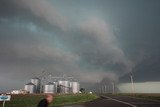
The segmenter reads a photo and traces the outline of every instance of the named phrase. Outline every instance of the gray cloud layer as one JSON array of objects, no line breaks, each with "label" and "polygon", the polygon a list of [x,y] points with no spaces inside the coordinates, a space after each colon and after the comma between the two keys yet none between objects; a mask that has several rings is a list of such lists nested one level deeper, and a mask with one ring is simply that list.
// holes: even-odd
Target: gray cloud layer
[{"label": "gray cloud layer", "polygon": [[[19,82],[20,80],[24,81],[40,73],[44,69],[53,74],[54,75],[60,75],[67,74],[71,76],[74,76],[82,82],[85,83],[91,83],[95,84],[105,80],[116,81],[121,77],[131,72],[139,62],[140,62],[146,57],[143,51],[135,56],[131,57],[132,55],[128,55],[128,53],[121,44],[122,40],[116,36],[112,27],[105,19],[96,15],[87,16],[84,20],[77,20],[76,23],[70,20],[68,16],[62,14],[50,1],[44,0],[14,0],[9,2],[2,0],[1,3],[4,4],[0,7],[2,11],[0,15],[0,57],[0,65],[1,79],[0,84],[11,89],[16,87],[20,88],[24,82]],[[13,86],[9,86],[13,82],[8,82],[11,80],[18,85]],[[4,81],[8,81],[6,85]],[[10,79],[5,79],[4,77],[8,78]],[[6,7],[3,6],[5,3]]]}]

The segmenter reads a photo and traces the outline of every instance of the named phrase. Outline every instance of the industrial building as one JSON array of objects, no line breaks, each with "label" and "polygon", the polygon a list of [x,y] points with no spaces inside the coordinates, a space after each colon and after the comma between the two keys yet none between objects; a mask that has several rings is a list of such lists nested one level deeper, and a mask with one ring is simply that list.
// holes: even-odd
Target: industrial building
[{"label": "industrial building", "polygon": [[75,81],[76,80],[72,78],[74,77],[65,77],[67,76],[59,77],[54,77],[51,75],[47,75],[49,76],[44,76],[40,78],[36,77],[32,78],[29,83],[25,84],[24,89],[25,90],[29,93],[31,94],[36,93],[51,93],[55,94],[57,93],[64,94],[75,93],[73,94],[79,93],[80,87],[80,86],[79,82]]},{"label": "industrial building", "polygon": [[6,94],[27,94],[27,91],[23,89],[19,89],[21,90],[14,90]]}]

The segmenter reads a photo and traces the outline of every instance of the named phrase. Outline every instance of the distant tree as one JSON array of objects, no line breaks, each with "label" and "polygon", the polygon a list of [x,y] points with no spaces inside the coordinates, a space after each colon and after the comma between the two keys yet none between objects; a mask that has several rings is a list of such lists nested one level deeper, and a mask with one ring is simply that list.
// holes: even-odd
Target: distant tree
[{"label": "distant tree", "polygon": [[85,93],[85,89],[84,88],[80,88],[80,92],[83,93]]}]

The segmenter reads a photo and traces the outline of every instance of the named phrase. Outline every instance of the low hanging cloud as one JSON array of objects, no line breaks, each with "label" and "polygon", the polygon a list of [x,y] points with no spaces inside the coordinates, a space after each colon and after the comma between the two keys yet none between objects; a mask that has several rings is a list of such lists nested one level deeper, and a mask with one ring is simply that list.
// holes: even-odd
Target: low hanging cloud
[{"label": "low hanging cloud", "polygon": [[[95,17],[92,18],[88,19],[88,20],[83,22],[80,26],[80,31],[86,36],[90,38],[95,42],[91,45],[93,45],[96,47],[92,49],[90,49],[90,54],[94,54],[93,57],[93,58],[97,58],[97,56],[99,60],[98,63],[102,62],[101,64],[105,63],[107,67],[107,64],[111,64],[119,66],[118,69],[120,72],[116,74],[123,76],[121,75],[123,75],[132,71],[133,65],[131,61],[126,57],[124,51],[117,45],[119,44],[118,41],[107,23],[102,19]],[[94,53],[97,49],[97,53],[95,55]],[[96,43],[96,46],[93,44]],[[115,73],[117,72],[112,71]],[[90,60],[92,60],[91,58]]]},{"label": "low hanging cloud", "polygon": [[[121,68],[124,72],[131,72],[132,66],[131,61],[128,60],[125,55],[123,51],[118,45],[116,38],[113,34],[112,30],[103,19],[100,19],[96,17],[92,17],[87,20],[83,22],[82,23],[79,28],[82,33],[87,36],[90,36],[90,38],[94,39],[102,49],[102,53],[106,52],[105,53],[106,58],[107,56],[107,63],[115,64],[119,64],[121,66],[125,66]],[[17,0],[14,2],[16,2],[22,6],[24,6],[32,11],[36,16],[44,18],[49,23],[62,29],[66,29],[66,17],[61,15],[53,5],[51,5],[49,1],[45,0],[23,0],[21,1]]]},{"label": "low hanging cloud", "polygon": [[111,81],[113,81],[117,82],[119,77],[114,73],[112,72],[106,72],[102,71],[98,70],[100,71],[96,70],[95,71],[91,70],[93,71],[89,70],[87,71],[85,71],[84,75],[83,73],[79,73],[78,76],[81,81],[81,82],[88,83],[94,83],[92,84],[97,83],[101,83],[102,80],[106,78]]},{"label": "low hanging cloud", "polygon": [[[66,16],[61,15],[59,11],[47,0],[14,0],[14,3],[23,8],[30,10],[34,16],[39,17],[43,19],[48,23],[54,26],[53,29],[56,27],[60,29],[55,35],[54,31],[49,32],[38,26],[34,23],[21,22],[1,20],[0,31],[3,35],[1,44],[0,49],[1,49],[0,56],[3,60],[0,64],[1,65],[10,65],[10,68],[5,69],[8,66],[4,66],[0,68],[3,69],[3,73],[8,71],[9,77],[14,78],[18,78],[20,75],[25,74],[30,77],[34,74],[38,74],[44,69],[55,75],[62,74],[66,74],[74,76],[84,83],[100,83],[103,79],[107,78],[111,81],[118,81],[118,78],[132,71],[133,65],[132,61],[127,58],[124,51],[119,47],[119,43],[110,26],[104,19],[97,16],[93,17],[92,16],[85,20],[75,23],[74,27],[68,28],[68,24],[72,25],[71,21],[67,20]],[[10,41],[7,45],[6,41]]]}]

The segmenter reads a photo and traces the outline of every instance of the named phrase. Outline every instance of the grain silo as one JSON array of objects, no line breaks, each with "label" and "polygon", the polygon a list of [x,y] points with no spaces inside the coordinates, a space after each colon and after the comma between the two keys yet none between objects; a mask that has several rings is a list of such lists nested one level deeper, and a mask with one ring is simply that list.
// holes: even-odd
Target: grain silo
[{"label": "grain silo", "polygon": [[62,80],[58,81],[58,92],[61,93],[66,94],[70,92],[70,82],[66,80]]},{"label": "grain silo", "polygon": [[40,93],[40,89],[41,81],[39,78],[35,77],[31,79],[31,83],[33,83],[36,87],[36,93]]},{"label": "grain silo", "polygon": [[36,91],[36,86],[34,84],[30,82],[30,83],[25,84],[24,90],[25,90],[31,94],[35,93]]},{"label": "grain silo", "polygon": [[55,85],[52,83],[50,82],[44,85],[44,93],[55,93]]},{"label": "grain silo", "polygon": [[79,93],[80,87],[80,86],[79,82],[72,82],[74,81],[70,82],[71,93],[75,93],[73,94]]}]

